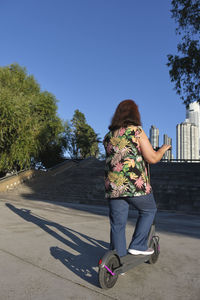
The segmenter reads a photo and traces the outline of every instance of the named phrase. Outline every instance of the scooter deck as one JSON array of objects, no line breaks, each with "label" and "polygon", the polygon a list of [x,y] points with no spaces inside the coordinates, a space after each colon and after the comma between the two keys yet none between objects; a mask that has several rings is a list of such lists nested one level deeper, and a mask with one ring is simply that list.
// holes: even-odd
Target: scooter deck
[{"label": "scooter deck", "polygon": [[137,255],[127,254],[127,255],[120,258],[121,266],[120,265],[119,269],[115,270],[116,275],[117,274],[128,271],[130,269],[140,264],[148,261],[151,255]]}]

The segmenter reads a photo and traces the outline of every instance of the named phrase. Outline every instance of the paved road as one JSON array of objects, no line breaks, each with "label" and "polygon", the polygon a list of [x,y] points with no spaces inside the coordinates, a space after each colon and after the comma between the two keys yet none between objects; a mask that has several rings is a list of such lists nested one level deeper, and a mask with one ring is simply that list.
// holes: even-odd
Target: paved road
[{"label": "paved road", "polygon": [[[97,264],[98,260],[108,248],[109,236],[109,225],[106,207],[51,202],[35,201],[27,200],[20,197],[13,199],[4,195],[0,201],[0,300],[49,300],[72,299],[120,299],[124,300],[128,299],[181,300],[200,300],[200,260],[199,256],[200,242],[200,217],[196,215],[191,215],[162,212],[157,213],[157,231],[160,236],[161,254],[159,260],[155,265],[143,264],[131,270],[124,276],[120,276],[114,288],[107,290],[101,289],[98,284]],[[127,227],[127,243],[129,242],[135,222],[135,212],[131,211]]]}]

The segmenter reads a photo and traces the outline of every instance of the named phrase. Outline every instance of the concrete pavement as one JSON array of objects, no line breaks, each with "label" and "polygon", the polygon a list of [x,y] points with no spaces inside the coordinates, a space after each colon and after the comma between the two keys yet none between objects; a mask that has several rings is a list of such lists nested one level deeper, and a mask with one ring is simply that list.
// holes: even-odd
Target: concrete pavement
[{"label": "concrete pavement", "polygon": [[[131,299],[178,300],[200,299],[200,260],[199,256],[200,242],[200,215],[181,214],[165,212],[157,212],[157,232],[160,237],[161,254],[158,261],[155,265],[143,264],[131,270],[124,276],[120,276],[114,288],[107,290],[102,290],[98,284],[98,269],[97,265],[99,258],[107,251],[109,240],[109,224],[107,207],[65,203],[29,200],[19,197],[12,199],[11,195],[4,194],[0,201],[0,300],[50,300],[73,299],[118,299],[127,300]],[[130,240],[135,223],[136,213],[131,210],[127,228],[127,245]]]}]

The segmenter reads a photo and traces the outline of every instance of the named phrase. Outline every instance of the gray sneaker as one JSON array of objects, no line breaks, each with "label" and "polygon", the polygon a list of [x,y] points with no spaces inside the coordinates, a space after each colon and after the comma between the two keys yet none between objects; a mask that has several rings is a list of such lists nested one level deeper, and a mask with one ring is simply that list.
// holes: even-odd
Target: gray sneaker
[{"label": "gray sneaker", "polygon": [[133,255],[150,255],[154,253],[154,250],[152,248],[148,248],[146,251],[142,251],[133,249],[128,249],[128,253],[132,254]]}]

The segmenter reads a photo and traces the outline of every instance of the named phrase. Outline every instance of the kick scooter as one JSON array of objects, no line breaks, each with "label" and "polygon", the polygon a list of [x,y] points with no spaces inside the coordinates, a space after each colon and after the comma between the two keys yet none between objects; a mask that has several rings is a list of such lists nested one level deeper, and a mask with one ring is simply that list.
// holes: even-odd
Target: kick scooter
[{"label": "kick scooter", "polygon": [[99,282],[102,289],[108,289],[113,287],[117,281],[119,274],[123,273],[136,266],[142,263],[147,262],[153,264],[157,262],[159,256],[160,250],[159,241],[159,237],[155,235],[155,221],[151,227],[148,238],[148,247],[154,249],[154,253],[150,255],[137,255],[127,254],[126,256],[120,257],[115,250],[111,250],[106,253],[99,261]]}]

